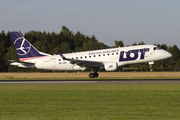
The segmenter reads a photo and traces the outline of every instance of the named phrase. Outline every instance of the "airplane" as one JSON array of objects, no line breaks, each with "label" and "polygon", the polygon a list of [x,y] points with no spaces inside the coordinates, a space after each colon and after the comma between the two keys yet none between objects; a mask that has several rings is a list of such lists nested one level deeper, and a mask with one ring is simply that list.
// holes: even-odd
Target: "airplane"
[{"label": "airplane", "polygon": [[52,55],[45,53],[39,51],[24,38],[20,33],[16,32],[10,32],[17,53],[19,58],[19,60],[8,60],[12,63],[10,65],[16,66],[24,68],[28,68],[41,69],[48,70],[69,71],[79,71],[90,70],[91,72],[89,75],[90,78],[96,78],[100,75],[97,73],[99,69],[100,70],[110,71],[114,71],[125,65],[141,63],[149,63],[150,67],[150,70],[153,71],[152,66],[156,60],[157,61],[164,60],[172,57],[173,55],[167,51],[164,50],[157,46],[153,45],[143,45],[133,46],[123,47],[104,49],[88,51],[70,53],[62,54],[58,51],[59,55]]}]

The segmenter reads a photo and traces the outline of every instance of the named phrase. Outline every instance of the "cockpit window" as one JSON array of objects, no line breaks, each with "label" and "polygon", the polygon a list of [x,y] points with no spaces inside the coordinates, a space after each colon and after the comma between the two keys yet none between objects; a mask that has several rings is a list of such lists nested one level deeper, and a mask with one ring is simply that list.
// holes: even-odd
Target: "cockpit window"
[{"label": "cockpit window", "polygon": [[152,48],[155,50],[161,50],[163,48],[157,47]]},{"label": "cockpit window", "polygon": [[153,50],[157,50],[159,48],[155,47],[154,46]]},{"label": "cockpit window", "polygon": [[157,47],[160,51],[162,48],[158,47]]}]

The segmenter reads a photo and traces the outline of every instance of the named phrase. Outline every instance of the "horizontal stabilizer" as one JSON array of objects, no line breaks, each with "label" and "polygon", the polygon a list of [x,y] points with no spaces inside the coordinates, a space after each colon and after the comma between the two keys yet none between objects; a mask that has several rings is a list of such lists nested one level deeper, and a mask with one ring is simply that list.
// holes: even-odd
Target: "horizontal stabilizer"
[{"label": "horizontal stabilizer", "polygon": [[26,62],[25,62],[17,60],[8,60],[9,62],[14,63],[14,62],[19,63],[30,64],[34,64],[36,63]]},{"label": "horizontal stabilizer", "polygon": [[35,68],[36,69],[35,63],[28,62],[24,62],[16,60],[7,60],[11,62],[10,66],[11,65],[16,66],[24,68]]}]

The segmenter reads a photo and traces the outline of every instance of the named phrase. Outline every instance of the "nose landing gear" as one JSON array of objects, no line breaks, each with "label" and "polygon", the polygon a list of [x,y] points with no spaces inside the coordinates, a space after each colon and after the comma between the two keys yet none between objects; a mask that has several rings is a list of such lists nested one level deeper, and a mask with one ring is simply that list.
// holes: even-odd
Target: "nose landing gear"
[{"label": "nose landing gear", "polygon": [[150,67],[150,71],[153,72],[152,65],[155,63],[153,62],[149,62]]},{"label": "nose landing gear", "polygon": [[153,72],[152,65],[150,65],[150,71]]}]

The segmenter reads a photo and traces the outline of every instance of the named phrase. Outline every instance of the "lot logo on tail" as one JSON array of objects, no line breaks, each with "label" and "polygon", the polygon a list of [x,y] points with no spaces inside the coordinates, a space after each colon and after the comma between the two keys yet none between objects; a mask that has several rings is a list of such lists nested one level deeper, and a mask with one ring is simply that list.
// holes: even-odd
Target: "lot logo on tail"
[{"label": "lot logo on tail", "polygon": [[28,43],[24,37],[20,37],[22,38],[19,38],[15,40],[14,44],[16,48],[17,54],[20,55],[25,55],[29,53],[31,49],[31,45]]}]

